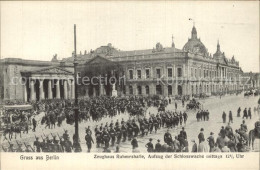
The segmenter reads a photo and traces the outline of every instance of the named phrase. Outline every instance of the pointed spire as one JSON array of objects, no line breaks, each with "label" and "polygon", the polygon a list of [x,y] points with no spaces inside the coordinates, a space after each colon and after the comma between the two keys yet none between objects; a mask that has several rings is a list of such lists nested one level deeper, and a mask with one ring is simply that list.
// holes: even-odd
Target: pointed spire
[{"label": "pointed spire", "polygon": [[217,49],[217,51],[220,51],[220,47],[219,40],[218,38]]},{"label": "pointed spire", "polygon": [[175,48],[175,45],[173,40],[174,38],[172,34],[172,47]]},{"label": "pointed spire", "polygon": [[195,25],[194,23],[191,34],[191,39],[197,39],[197,32],[195,26]]}]

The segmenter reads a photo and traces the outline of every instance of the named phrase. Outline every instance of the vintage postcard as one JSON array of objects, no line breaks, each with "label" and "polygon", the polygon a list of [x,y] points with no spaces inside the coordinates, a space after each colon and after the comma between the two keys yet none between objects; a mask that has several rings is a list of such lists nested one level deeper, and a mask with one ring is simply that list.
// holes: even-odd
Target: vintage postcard
[{"label": "vintage postcard", "polygon": [[260,131],[259,14],[259,1],[253,1],[91,1],[41,1],[15,2],[1,1],[0,103],[1,165],[2,170],[22,169],[176,169],[259,169]]}]

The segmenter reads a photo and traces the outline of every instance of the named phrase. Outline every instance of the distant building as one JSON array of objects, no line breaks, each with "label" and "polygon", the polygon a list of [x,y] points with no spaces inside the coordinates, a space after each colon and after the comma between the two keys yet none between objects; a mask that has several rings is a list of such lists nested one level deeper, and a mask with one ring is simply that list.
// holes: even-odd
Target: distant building
[{"label": "distant building", "polygon": [[[170,96],[181,95],[191,95],[205,93],[210,95],[219,92],[225,92],[238,90],[241,86],[239,81],[241,74],[239,62],[235,60],[234,55],[230,60],[226,57],[225,53],[221,51],[219,42],[218,41],[216,51],[212,56],[202,42],[197,36],[197,31],[195,27],[192,27],[191,37],[182,49],[176,49],[173,41],[170,47],[164,47],[158,42],[154,48],[145,50],[123,51],[116,49],[110,43],[106,46],[102,46],[88,53],[85,51],[83,55],[77,55],[79,66],[79,76],[89,67],[97,69],[91,72],[92,75],[100,73],[100,76],[116,75],[121,77],[126,76],[125,84],[116,84],[116,88],[119,96],[140,95],[144,96],[153,95]],[[1,89],[1,98],[7,100],[12,100],[16,99],[25,101],[58,98],[74,98],[73,57],[58,60],[55,54],[51,62],[28,60],[9,58],[1,60],[1,68],[3,71],[1,75],[1,81],[3,81]],[[112,86],[95,85],[85,85],[78,95],[82,96],[111,95]],[[11,83],[13,77],[22,78],[23,84],[16,84]],[[111,68],[111,70],[100,71],[102,67]]]}]

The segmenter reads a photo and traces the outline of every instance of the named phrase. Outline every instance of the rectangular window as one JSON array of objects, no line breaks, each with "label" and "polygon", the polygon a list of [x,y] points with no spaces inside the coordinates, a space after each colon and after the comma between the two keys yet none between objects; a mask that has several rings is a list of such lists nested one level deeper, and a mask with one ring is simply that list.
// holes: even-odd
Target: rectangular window
[{"label": "rectangular window", "polygon": [[156,73],[158,79],[159,78],[161,77],[160,69],[156,69]]},{"label": "rectangular window", "polygon": [[168,77],[172,77],[172,68],[168,68]]},{"label": "rectangular window", "polygon": [[193,77],[193,68],[191,68],[191,77]]},{"label": "rectangular window", "polygon": [[137,70],[137,78],[140,79],[141,79],[141,70]]},{"label": "rectangular window", "polygon": [[146,69],[146,79],[149,79],[150,77],[150,70],[148,69]]},{"label": "rectangular window", "polygon": [[177,68],[177,73],[178,77],[182,77],[182,68]]},{"label": "rectangular window", "polygon": [[133,70],[129,70],[129,79],[133,79]]}]

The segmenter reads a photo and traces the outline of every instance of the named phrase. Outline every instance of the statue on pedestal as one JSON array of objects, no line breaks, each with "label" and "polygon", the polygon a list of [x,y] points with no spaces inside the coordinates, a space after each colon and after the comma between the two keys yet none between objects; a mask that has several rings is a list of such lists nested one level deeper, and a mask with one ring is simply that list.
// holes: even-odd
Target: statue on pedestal
[{"label": "statue on pedestal", "polygon": [[117,90],[115,88],[115,84],[113,84],[112,88],[113,86],[112,95],[112,96],[117,97]]}]

